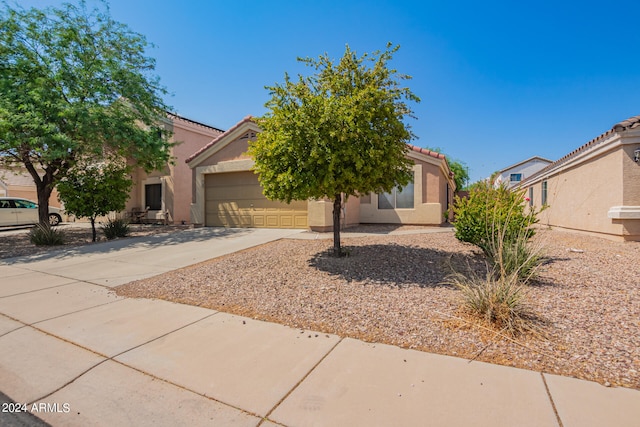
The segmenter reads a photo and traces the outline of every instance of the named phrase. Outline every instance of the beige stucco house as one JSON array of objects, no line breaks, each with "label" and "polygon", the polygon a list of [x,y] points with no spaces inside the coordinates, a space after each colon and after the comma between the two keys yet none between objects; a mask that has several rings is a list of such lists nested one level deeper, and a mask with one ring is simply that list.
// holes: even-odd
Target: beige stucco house
[{"label": "beige stucco house", "polygon": [[[192,176],[191,169],[186,165],[185,161],[191,154],[209,143],[224,131],[174,114],[168,114],[164,121],[165,127],[172,132],[171,142],[176,143],[172,148],[171,154],[174,160],[160,171],[154,171],[147,174],[142,168],[137,168],[132,172],[133,188],[124,213],[128,214],[133,211],[143,211],[149,206],[148,211],[142,219],[148,221],[160,221],[168,223],[190,223],[190,207],[192,199]],[[37,201],[37,191],[32,178],[24,169],[1,169],[0,174],[0,195],[24,198]],[[51,206],[62,207],[55,189],[49,201]]]},{"label": "beige stucco house", "polygon": [[[4,168],[0,169],[0,196],[15,197],[22,198],[37,202],[37,190],[32,177],[25,168],[15,167],[17,168],[8,169]],[[50,206],[60,208],[61,204],[58,199],[57,190],[54,189],[50,198]]]},{"label": "beige stucco house", "polygon": [[166,166],[163,170],[147,173],[139,167],[132,173],[133,185],[130,198],[127,203],[127,211],[130,212],[134,210],[143,211],[148,207],[145,220],[150,221],[161,220],[168,223],[186,224],[190,222],[190,206],[192,198],[192,172],[184,161],[193,153],[209,143],[213,139],[222,134],[222,130],[173,114],[168,114],[165,123],[166,128],[172,132],[172,137],[171,141],[175,143],[171,153],[174,161]]},{"label": "beige stucco house", "polygon": [[[332,213],[332,201],[324,200],[294,201],[290,204],[267,200],[258,181],[258,177],[252,170],[254,162],[247,152],[249,143],[261,130],[251,117],[248,116],[190,156],[186,161],[193,174],[193,198],[190,217],[192,223],[208,226],[243,227],[298,228],[322,231],[331,229],[333,224]],[[343,207],[342,222],[346,227],[363,223],[415,224],[440,225],[446,221],[445,212],[452,201],[455,184],[446,159],[443,155],[418,147],[408,146],[407,155],[413,162],[414,181],[400,192],[396,190],[389,194],[370,194],[359,197],[350,197]]]},{"label": "beige stucco house", "polygon": [[540,214],[540,224],[589,233],[617,240],[631,240],[640,241],[640,116],[636,116],[616,124],[609,130],[553,163],[522,182],[520,188],[524,188],[532,206],[539,208],[545,204],[549,207]]}]

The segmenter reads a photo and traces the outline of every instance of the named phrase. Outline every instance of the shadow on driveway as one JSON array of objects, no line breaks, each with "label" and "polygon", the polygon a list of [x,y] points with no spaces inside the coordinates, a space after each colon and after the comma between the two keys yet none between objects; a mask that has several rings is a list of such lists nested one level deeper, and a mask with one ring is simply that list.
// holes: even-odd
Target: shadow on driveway
[{"label": "shadow on driveway", "polygon": [[104,242],[99,242],[86,245],[71,247],[57,247],[45,252],[27,256],[0,259],[0,265],[10,265],[18,263],[27,263],[53,259],[64,259],[80,255],[103,254],[114,254],[126,249],[151,249],[155,247],[168,246],[189,242],[204,242],[214,239],[236,238],[253,233],[252,229],[205,227],[140,237],[130,237]]}]

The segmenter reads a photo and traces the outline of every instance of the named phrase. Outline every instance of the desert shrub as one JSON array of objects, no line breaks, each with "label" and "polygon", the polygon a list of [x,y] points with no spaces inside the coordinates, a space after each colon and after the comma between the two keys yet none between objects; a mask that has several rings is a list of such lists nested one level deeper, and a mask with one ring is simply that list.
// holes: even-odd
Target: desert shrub
[{"label": "desert shrub", "polygon": [[463,309],[470,314],[479,318],[490,326],[514,336],[532,329],[532,313],[526,302],[526,288],[516,274],[504,276],[488,272],[485,278],[474,275],[466,275],[459,273],[455,273],[449,276],[447,283],[452,284],[461,291],[461,296]]},{"label": "desert shrub", "polygon": [[65,235],[63,231],[53,228],[47,225],[38,224],[30,230],[29,235],[30,242],[38,246],[46,246],[63,245],[65,241]]},{"label": "desert shrub", "polygon": [[467,198],[456,197],[453,209],[455,217],[455,235],[458,240],[476,245],[489,255],[491,242],[498,233],[505,242],[512,242],[520,238],[530,239],[535,233],[532,227],[537,221],[537,212],[533,209],[526,211],[524,191],[511,191],[504,186],[494,188],[489,182],[479,182],[472,187]]},{"label": "desert shrub", "polygon": [[544,261],[542,254],[542,247],[538,244],[531,244],[523,235],[512,241],[498,238],[487,245],[487,256],[490,263],[494,268],[496,276],[508,276],[514,274],[524,283],[535,277],[537,271]]},{"label": "desert shrub", "polygon": [[120,237],[125,237],[130,233],[129,224],[126,220],[119,218],[114,219],[110,219],[107,223],[101,225],[101,228],[106,238],[109,240]]}]

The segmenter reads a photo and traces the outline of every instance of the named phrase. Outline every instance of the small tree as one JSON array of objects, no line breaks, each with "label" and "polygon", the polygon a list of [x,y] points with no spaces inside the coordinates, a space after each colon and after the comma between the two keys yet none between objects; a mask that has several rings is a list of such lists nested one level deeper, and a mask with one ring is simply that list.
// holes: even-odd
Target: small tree
[{"label": "small tree", "polygon": [[155,61],[145,55],[146,39],[110,17],[107,10],[88,11],[83,0],[78,5],[64,4],[60,8],[32,9],[13,8],[2,2],[0,12],[0,165],[24,167],[32,177],[37,189],[40,223],[47,224],[49,198],[56,185],[80,159],[99,158],[106,151],[115,153],[148,170],[162,168],[170,158],[169,136],[160,121],[168,109],[161,98],[167,93],[153,74]]},{"label": "small tree", "polygon": [[340,214],[343,198],[360,194],[390,192],[395,185],[404,186],[411,180],[411,162],[406,158],[407,144],[414,136],[403,120],[405,116],[411,116],[412,112],[406,101],[420,101],[409,89],[400,85],[399,80],[411,79],[386,66],[400,46],[393,47],[389,44],[384,52],[376,52],[359,57],[347,46],[344,55],[337,64],[325,54],[316,59],[297,59],[316,70],[312,76],[301,76],[294,83],[286,73],[284,83],[269,87],[271,98],[265,105],[270,111],[256,121],[263,130],[250,145],[250,152],[255,160],[255,168],[267,199],[285,201],[329,198],[333,202],[334,255],[341,255],[340,236]]},{"label": "small tree", "polygon": [[66,177],[57,185],[60,198],[64,203],[66,212],[81,218],[89,218],[92,228],[92,241],[96,242],[96,232],[95,221],[98,216],[106,215],[111,212],[124,210],[132,184],[127,167],[117,162],[114,161],[100,165],[90,165],[84,168],[75,168],[67,173]]}]

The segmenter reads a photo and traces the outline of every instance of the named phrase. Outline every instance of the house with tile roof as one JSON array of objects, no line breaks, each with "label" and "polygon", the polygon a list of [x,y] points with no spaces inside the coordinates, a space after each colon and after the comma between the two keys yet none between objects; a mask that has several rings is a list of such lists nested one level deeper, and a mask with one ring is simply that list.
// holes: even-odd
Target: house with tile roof
[{"label": "house with tile roof", "polygon": [[172,148],[171,154],[174,160],[161,170],[148,173],[141,168],[137,168],[132,172],[133,185],[126,209],[129,212],[136,211],[147,212],[141,220],[148,221],[162,221],[167,223],[186,224],[190,222],[190,207],[192,200],[192,172],[185,162],[190,155],[205,146],[221,134],[222,130],[169,112],[164,122],[166,129],[172,132],[171,142],[175,144]]},{"label": "house with tile roof", "polygon": [[548,206],[540,215],[540,223],[551,227],[588,233],[616,240],[627,240],[640,241],[640,116],[635,116],[616,124],[610,129],[526,179],[518,187],[525,189],[530,201],[530,205],[538,208]]},{"label": "house with tile roof", "polygon": [[[222,130],[172,113],[168,113],[163,120],[165,128],[172,132],[171,142],[174,143],[171,153],[174,160],[161,170],[148,173],[141,168],[135,168],[131,174],[133,185],[129,199],[126,205],[126,212],[147,212],[139,217],[142,221],[150,222],[160,221],[168,223],[189,223],[190,217],[190,207],[192,200],[192,176],[191,169],[185,164],[185,159],[222,133]],[[5,196],[20,197],[37,201],[37,192],[33,180],[26,170],[18,169],[0,169],[0,196],[6,186]],[[51,206],[60,207],[60,203],[55,189],[49,201]]]},{"label": "house with tile roof", "polygon": [[538,156],[534,156],[500,170],[496,175],[493,182],[493,186],[505,185],[509,188],[512,188],[520,184],[520,182],[536,173],[552,163],[552,161]]},{"label": "house with tile roof", "polygon": [[[269,200],[264,196],[256,174],[252,170],[254,162],[247,152],[249,144],[262,129],[248,116],[188,157],[186,163],[193,173],[194,198],[191,208],[191,223],[208,226],[292,228],[301,228],[322,231],[331,230],[333,225],[333,201],[325,200],[293,201],[289,204]],[[367,194],[360,197],[350,197],[344,205],[341,222],[346,226],[370,223],[441,225],[446,221],[445,213],[453,199],[455,188],[452,173],[444,155],[419,147],[407,145],[407,155],[413,162],[413,182],[401,190],[395,188],[391,193],[379,194]]]}]

